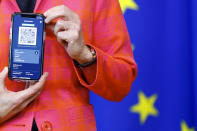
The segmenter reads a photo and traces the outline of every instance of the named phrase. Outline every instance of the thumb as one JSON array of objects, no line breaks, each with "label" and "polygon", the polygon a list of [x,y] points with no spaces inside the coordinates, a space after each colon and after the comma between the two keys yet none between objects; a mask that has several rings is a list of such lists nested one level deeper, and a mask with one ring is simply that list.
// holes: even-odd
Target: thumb
[{"label": "thumb", "polygon": [[0,74],[0,87],[1,89],[0,90],[4,88],[5,87],[4,82],[5,84],[5,79],[6,79],[8,72],[8,68],[6,67],[5,66],[3,70]]}]

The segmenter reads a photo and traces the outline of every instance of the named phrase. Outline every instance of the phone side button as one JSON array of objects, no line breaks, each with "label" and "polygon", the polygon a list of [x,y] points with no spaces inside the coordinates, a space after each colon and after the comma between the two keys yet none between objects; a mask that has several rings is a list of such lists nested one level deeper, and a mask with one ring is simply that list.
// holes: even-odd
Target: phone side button
[{"label": "phone side button", "polygon": [[47,39],[46,38],[46,32],[44,32],[44,36],[43,40]]},{"label": "phone side button", "polygon": [[9,37],[11,41],[12,38],[12,28],[10,28],[10,30]]}]

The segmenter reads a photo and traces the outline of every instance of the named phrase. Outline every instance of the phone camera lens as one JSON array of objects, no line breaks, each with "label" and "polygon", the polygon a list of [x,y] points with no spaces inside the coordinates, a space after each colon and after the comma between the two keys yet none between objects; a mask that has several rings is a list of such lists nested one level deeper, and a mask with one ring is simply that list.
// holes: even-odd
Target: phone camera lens
[{"label": "phone camera lens", "polygon": [[38,51],[35,51],[35,54],[38,55]]}]

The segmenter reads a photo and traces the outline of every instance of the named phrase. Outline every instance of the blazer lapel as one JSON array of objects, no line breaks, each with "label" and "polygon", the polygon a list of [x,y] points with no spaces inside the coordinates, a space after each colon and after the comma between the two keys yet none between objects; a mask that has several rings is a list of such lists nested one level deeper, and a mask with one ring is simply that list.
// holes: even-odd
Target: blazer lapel
[{"label": "blazer lapel", "polygon": [[13,10],[17,11],[15,12],[20,12],[20,7],[19,9],[17,2],[16,4],[16,0],[9,0],[8,3],[10,1],[14,8]]},{"label": "blazer lapel", "polygon": [[34,10],[34,12],[36,12],[41,2],[41,0],[37,0],[36,3]]},{"label": "blazer lapel", "polygon": [[[16,12],[20,12],[20,8],[19,8],[17,3],[16,0],[9,0],[13,5],[14,6],[14,10],[16,10]],[[40,4],[41,0],[36,0],[36,4],[34,10],[34,12],[36,12]]]}]

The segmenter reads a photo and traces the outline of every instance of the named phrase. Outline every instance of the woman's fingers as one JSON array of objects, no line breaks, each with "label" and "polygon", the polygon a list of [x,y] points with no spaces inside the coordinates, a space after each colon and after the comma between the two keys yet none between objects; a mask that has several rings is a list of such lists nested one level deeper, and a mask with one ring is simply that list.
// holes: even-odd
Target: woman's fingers
[{"label": "woman's fingers", "polygon": [[44,85],[48,75],[48,73],[44,73],[38,82],[33,85],[32,85],[28,88],[22,91],[18,92],[16,92],[16,97],[18,102],[19,101],[21,103],[25,101],[27,99],[28,99],[33,96],[37,93],[41,91]]},{"label": "woman's fingers", "polygon": [[43,87],[45,82],[48,75],[48,73],[44,73],[38,82],[34,84],[31,83],[30,87],[27,89],[20,92],[15,92],[17,93],[15,94],[20,93],[20,97],[18,98],[21,99],[17,101],[17,106],[14,108],[12,113],[13,115],[19,112],[25,108],[29,104],[40,95],[41,90]]},{"label": "woman's fingers", "polygon": [[72,22],[73,21],[68,21],[58,20],[54,28],[54,34],[57,35],[57,33],[61,31],[74,30],[78,32],[80,31],[80,26],[79,25]]},{"label": "woman's fingers", "polygon": [[57,6],[50,9],[45,12],[44,14],[46,18],[45,21],[47,24],[58,18],[61,18],[66,21],[72,21],[78,23],[80,23],[80,19],[79,19],[78,15],[71,11],[70,9],[63,5],[59,5],[61,6]]},{"label": "woman's fingers", "polygon": [[68,27],[66,27],[63,20],[58,20],[54,28],[54,33],[56,36],[59,31],[63,31],[67,29],[66,28],[68,29]]},{"label": "woman's fingers", "polygon": [[79,36],[78,32],[73,30],[68,30],[70,31],[62,31],[57,33],[57,37],[60,39],[67,41],[68,43],[72,43],[72,41],[76,41],[77,40]]},{"label": "woman's fingers", "polygon": [[0,74],[0,92],[5,90],[5,80],[7,76],[8,72],[8,68],[6,67],[5,66],[3,70]]},{"label": "woman's fingers", "polygon": [[44,12],[44,16],[46,17],[50,15],[51,13],[59,11],[63,9],[63,6],[61,5],[57,6],[56,6],[47,10],[48,11]]},{"label": "woman's fingers", "polygon": [[30,103],[38,97],[39,94],[40,96],[40,92],[37,92],[36,94],[29,98],[25,100],[25,101],[15,108],[16,112],[15,113],[19,112],[29,105]]},{"label": "woman's fingers", "polygon": [[61,6],[57,6],[50,9],[45,12],[44,14],[46,18],[45,21],[47,23],[49,23],[55,19],[59,18],[63,18],[64,20],[68,20],[69,19],[70,11],[65,6],[59,5]]},{"label": "woman's fingers", "polygon": [[45,83],[48,76],[48,72],[45,72],[41,77],[38,82],[33,85],[34,86],[29,86],[32,88],[39,89],[39,88],[44,86]]},{"label": "woman's fingers", "polygon": [[32,82],[28,88],[22,91],[17,92],[7,91],[2,91],[5,90],[6,89],[4,85],[2,84],[5,80],[8,71],[6,67],[0,74],[0,78],[1,84],[2,85],[4,86],[0,86],[0,91],[2,90],[1,94],[0,95],[0,119],[0,123],[7,120],[8,119],[23,109],[38,96],[43,88],[47,78],[48,74],[49,73],[44,73],[38,82],[34,84]]},{"label": "woman's fingers", "polygon": [[[53,31],[57,37],[58,42],[65,48],[68,54],[71,58],[76,60],[79,61],[85,61],[83,60],[88,58],[87,57],[91,55],[90,50],[84,50],[87,49],[87,48],[84,42],[83,35],[81,27],[81,23],[80,18],[77,14],[65,6],[63,5],[59,6],[57,6],[50,9],[44,13],[45,17],[46,17],[45,22],[48,26],[49,25],[56,23]],[[80,53],[84,52],[83,55]]]},{"label": "woman's fingers", "polygon": [[9,113],[5,119],[6,120],[12,117],[21,111],[26,107],[29,105],[27,104],[30,104],[40,93],[39,91],[38,93],[28,99],[21,103],[15,106],[13,107],[15,108],[8,108],[10,109]]}]

